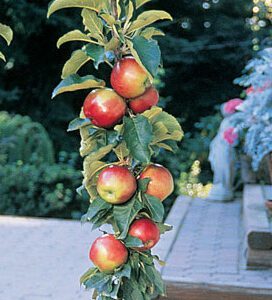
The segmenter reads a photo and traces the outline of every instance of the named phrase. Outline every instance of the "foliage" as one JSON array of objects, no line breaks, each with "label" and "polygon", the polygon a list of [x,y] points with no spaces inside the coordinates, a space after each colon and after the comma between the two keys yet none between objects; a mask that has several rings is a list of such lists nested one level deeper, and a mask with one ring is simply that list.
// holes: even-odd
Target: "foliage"
[{"label": "foliage", "polygon": [[187,195],[191,197],[205,198],[207,197],[212,186],[211,182],[205,185],[199,181],[199,176],[201,172],[200,162],[197,159],[193,164],[191,168],[190,172],[182,172],[179,179],[178,183],[179,187],[179,192],[184,195]]},{"label": "foliage", "polygon": [[0,193],[1,197],[0,204],[0,214],[7,214],[27,216],[52,217],[75,218],[80,218],[81,212],[85,210],[88,205],[87,199],[83,199],[76,194],[75,189],[79,186],[82,177],[81,173],[67,164],[54,164],[50,165],[43,163],[38,166],[19,161],[15,163],[10,163],[0,167]]},{"label": "foliage", "polygon": [[[93,299],[148,299],[165,294],[165,288],[159,273],[154,266],[154,260],[158,257],[151,255],[151,251],[140,253],[134,247],[139,246],[139,241],[128,236],[129,227],[134,220],[143,216],[150,218],[161,228],[163,233],[169,229],[163,222],[164,212],[164,206],[160,200],[146,193],[148,182],[138,180],[138,188],[133,197],[123,204],[115,205],[105,202],[97,193],[96,184],[98,175],[106,166],[113,165],[125,166],[137,177],[151,161],[152,156],[157,156],[162,149],[174,152],[177,148],[177,143],[184,135],[178,122],[175,118],[158,107],[154,107],[141,114],[135,115],[128,109],[121,123],[110,129],[105,129],[94,125],[91,120],[86,118],[82,110],[79,117],[70,122],[68,131],[79,130],[81,138],[80,154],[84,158],[83,167],[83,173],[84,179],[79,191],[87,191],[91,202],[87,213],[82,217],[82,221],[93,223],[93,230],[106,223],[111,224],[117,238],[123,241],[130,253],[128,262],[120,270],[116,269],[112,275],[101,272],[96,268],[91,268],[81,279],[81,283],[88,289],[94,289]],[[165,11],[153,10],[142,12],[138,9],[145,3],[150,1],[135,0],[117,1],[100,1],[56,0],[50,3],[48,10],[48,16],[61,9],[75,7],[81,9],[82,22],[84,26],[83,30],[76,29],[67,33],[58,40],[58,46],[66,42],[77,41],[84,43],[82,47],[74,52],[62,70],[62,80],[53,93],[53,97],[67,91],[73,91],[83,89],[103,88],[107,82],[91,75],[82,77],[77,74],[84,65],[92,63],[93,67],[98,70],[104,65],[113,67],[113,63],[126,56],[131,55],[146,72],[151,83],[158,72],[161,62],[161,52],[157,41],[152,38],[163,33],[150,26],[158,20],[172,20],[171,16]]]},{"label": "foliage", "polygon": [[[202,8],[202,1],[173,1],[170,6],[167,1],[155,0],[147,2],[147,7],[168,10],[174,18],[173,24],[165,23],[159,27],[167,33],[166,37],[159,39],[160,44],[164,58],[165,77],[166,83],[165,87],[161,92],[161,96],[172,96],[173,101],[167,103],[167,110],[174,115],[187,120],[183,124],[185,131],[194,131],[193,124],[199,120],[201,116],[210,115],[215,104],[230,98],[239,93],[238,88],[232,85],[232,79],[237,76],[251,53],[248,46],[252,44],[252,33],[249,27],[245,27],[245,19],[251,16],[252,0],[220,0],[217,4],[210,1],[211,7],[207,9]],[[57,101],[49,102],[52,86],[58,83],[63,64],[69,59],[71,51],[76,51],[78,59],[83,59],[82,52],[77,50],[79,42],[72,43],[68,42],[60,46],[62,50],[58,52],[55,46],[55,41],[62,35],[73,30],[76,23],[79,29],[81,19],[78,13],[66,8],[45,22],[48,0],[31,1],[25,0],[6,0],[1,2],[0,19],[3,23],[10,24],[16,37],[9,48],[1,45],[7,57],[7,64],[0,68],[0,109],[19,114],[28,115],[35,121],[42,123],[49,133],[56,150],[76,151],[78,143],[77,135],[68,135],[65,131],[68,122],[76,115],[81,105],[80,100],[85,94],[79,91],[72,95],[68,93],[59,96]],[[101,64],[99,70],[94,71],[95,76],[99,77],[109,69]],[[143,34],[148,37],[152,33],[159,33],[157,29],[144,30]],[[93,73],[94,67],[89,63],[82,68],[83,73],[86,69]],[[206,21],[212,25],[208,28],[203,26]],[[68,63],[67,67],[68,73],[70,68]]]},{"label": "foliage", "polygon": [[272,152],[272,139],[271,135],[272,123],[272,84],[271,80],[272,76],[272,48],[267,48],[264,50],[259,52],[256,58],[252,59],[247,65],[244,72],[245,74],[234,82],[237,83],[244,87],[250,87],[250,90],[247,90],[247,95],[243,104],[240,108],[241,112],[237,113],[238,117],[242,118],[242,122],[238,122],[236,126],[237,130],[244,136],[244,150],[252,159],[252,166],[255,171],[257,171],[263,159],[268,153]]},{"label": "foliage", "polygon": [[[13,33],[12,29],[8,26],[4,24],[0,23],[0,36],[6,41],[7,45],[10,45],[11,42],[13,37]],[[6,61],[5,55],[0,51],[0,59],[3,59],[1,60]]]},{"label": "foliage", "polygon": [[48,134],[42,125],[36,122],[32,122],[30,118],[17,115],[14,116],[10,115],[6,112],[0,112],[0,164],[21,161],[24,163],[45,163],[52,164],[54,161],[54,155],[53,146]]}]

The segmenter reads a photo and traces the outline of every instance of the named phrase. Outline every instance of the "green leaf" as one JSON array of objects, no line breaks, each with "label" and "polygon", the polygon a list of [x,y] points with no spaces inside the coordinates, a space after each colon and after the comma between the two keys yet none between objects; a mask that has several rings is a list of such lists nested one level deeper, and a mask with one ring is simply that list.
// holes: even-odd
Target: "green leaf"
[{"label": "green leaf", "polygon": [[99,17],[103,18],[103,19],[108,25],[113,26],[116,22],[116,20],[111,14],[103,13],[99,15],[101,16]]},{"label": "green leaf", "polygon": [[138,187],[140,191],[145,192],[146,192],[148,185],[150,181],[150,178],[146,178],[142,179],[139,179],[138,182]]},{"label": "green leaf", "polygon": [[157,21],[162,20],[169,19],[167,20],[172,20],[172,18],[170,14],[164,11],[158,10],[148,10],[150,11],[146,11],[140,14],[137,19],[133,22],[129,28],[128,33],[132,33],[133,32],[149,25]]},{"label": "green leaf", "polygon": [[129,248],[140,247],[144,246],[142,241],[139,238],[131,236],[128,235],[124,240],[125,246]]},{"label": "green leaf", "polygon": [[99,213],[103,211],[106,212],[108,212],[111,208],[112,210],[112,205],[108,203],[102,199],[98,197],[92,201],[86,214],[82,216],[81,222],[91,222],[94,217]]},{"label": "green leaf", "polygon": [[103,9],[110,10],[110,2],[107,0],[55,0],[51,2],[50,3],[48,9],[47,18],[48,18],[54,13],[59,10],[66,8],[75,8],[73,7],[80,8],[85,8],[96,11],[97,12],[101,11]]},{"label": "green leaf", "polygon": [[120,232],[119,239],[125,239],[130,225],[137,215],[138,213],[143,207],[139,200],[138,200],[137,196],[134,196],[131,200],[123,204],[119,205],[115,205],[113,209],[114,221],[115,219],[118,228]]},{"label": "green leaf", "polygon": [[134,7],[132,2],[130,1],[129,0],[128,7],[128,11],[126,15],[126,20],[124,26],[125,30],[127,28],[130,21],[133,16],[134,11]]},{"label": "green leaf", "polygon": [[116,277],[120,278],[125,277],[129,279],[131,276],[131,270],[132,272],[130,264],[129,265],[128,263],[124,265],[121,270],[116,271],[114,274]]},{"label": "green leaf", "polygon": [[86,289],[96,289],[100,292],[102,292],[109,282],[111,282],[111,280],[112,276],[101,272],[97,272],[89,278],[83,283]]},{"label": "green leaf", "polygon": [[3,53],[0,51],[0,59],[2,59],[5,63],[6,61],[6,59]]},{"label": "green leaf", "polygon": [[77,74],[72,74],[61,81],[59,85],[55,88],[52,94],[52,98],[53,98],[62,93],[85,89],[104,87],[106,83],[102,80],[98,79],[91,75],[86,75],[88,76],[81,77]]},{"label": "green leaf", "polygon": [[92,37],[96,38],[98,40],[103,43],[104,34],[103,33],[103,23],[101,19],[98,16],[96,12],[88,9],[83,9],[81,14],[83,21],[84,26],[85,24],[85,29],[87,29]]},{"label": "green leaf", "polygon": [[91,268],[89,269],[81,276],[80,281],[81,286],[87,279],[91,278],[94,274],[98,272],[98,269],[96,268]]},{"label": "green leaf", "polygon": [[136,7],[137,9],[146,3],[150,2],[151,1],[153,0],[134,0],[134,1],[136,5]]},{"label": "green leaf", "polygon": [[161,234],[163,234],[168,231],[171,231],[173,228],[173,226],[171,225],[161,223],[157,223],[157,225],[159,229]]},{"label": "green leaf", "polygon": [[79,30],[74,30],[65,34],[61,37],[58,39],[57,44],[57,48],[58,48],[65,43],[75,41],[81,41],[90,43],[92,42],[96,43],[96,42],[92,40],[89,36],[83,33]]},{"label": "green leaf", "polygon": [[133,277],[128,280],[125,280],[123,286],[123,297],[124,299],[135,300],[144,300],[144,299],[143,295],[139,289],[138,283]]},{"label": "green leaf", "polygon": [[124,117],[124,130],[123,137],[125,141],[131,156],[136,160],[145,163],[149,163],[151,156],[151,152],[149,146],[151,142],[153,137],[152,132],[152,127],[147,118],[141,115],[137,115],[137,116],[132,118]]},{"label": "green leaf", "polygon": [[146,208],[147,208],[151,215],[152,219],[156,222],[161,222],[163,221],[164,213],[164,207],[161,201],[157,198],[153,196],[146,194],[144,194],[145,203],[144,201],[144,203]]},{"label": "green leaf", "polygon": [[0,24],[0,36],[6,41],[9,46],[13,38],[13,33],[12,29],[8,26],[1,23]]},{"label": "green leaf", "polygon": [[160,274],[155,268],[156,267],[152,266],[146,265],[145,267],[146,273],[149,278],[150,281],[153,282],[157,290],[160,295],[164,296],[166,295],[166,291],[164,283]]},{"label": "green leaf", "polygon": [[81,67],[91,60],[91,58],[87,56],[85,52],[81,50],[77,50],[73,52],[70,58],[65,64],[62,70],[62,73],[61,78],[63,79],[73,74],[76,74]]},{"label": "green leaf", "polygon": [[136,60],[140,65],[144,67],[151,77],[151,78],[156,76],[161,60],[161,52],[159,47],[157,41],[153,40],[149,40],[141,36],[137,36],[132,39],[132,41],[127,41],[127,42],[132,54]]},{"label": "green leaf", "polygon": [[140,36],[142,36],[147,39],[151,39],[154,36],[162,36],[166,35],[160,30],[154,27],[147,27],[149,28],[145,28],[140,34]]},{"label": "green leaf", "polygon": [[100,63],[103,63],[107,58],[110,62],[114,57],[112,51],[107,51],[106,53],[104,47],[97,45],[92,44],[88,44],[84,49],[85,53],[94,61],[94,65],[97,70],[98,68]]},{"label": "green leaf", "polygon": [[90,125],[91,123],[90,119],[87,119],[77,118],[73,120],[69,123],[67,131],[69,132],[72,131],[77,130],[87,125]]}]

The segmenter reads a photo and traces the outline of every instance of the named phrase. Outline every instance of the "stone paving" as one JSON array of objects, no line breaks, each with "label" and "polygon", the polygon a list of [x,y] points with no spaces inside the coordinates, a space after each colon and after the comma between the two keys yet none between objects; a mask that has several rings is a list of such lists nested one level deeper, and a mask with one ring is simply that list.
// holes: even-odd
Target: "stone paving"
[{"label": "stone paving", "polygon": [[244,255],[241,250],[242,248],[242,232],[241,201],[237,199],[233,202],[225,203],[213,203],[198,199],[192,200],[188,213],[182,223],[171,251],[168,255],[167,260],[167,265],[163,270],[163,275],[164,279],[171,282],[194,283],[201,283],[218,285],[256,288],[270,290],[272,300],[272,270],[246,270],[244,260]]},{"label": "stone paving", "polygon": [[[96,231],[91,233],[89,224],[82,226],[79,222],[71,221],[8,217],[0,217],[0,300],[41,300],[45,299],[62,300],[90,300],[90,294],[79,287],[79,277],[90,265],[88,254],[90,244],[100,233]],[[162,259],[167,260],[167,265],[162,270],[164,279],[171,282],[212,284],[216,285],[258,288],[270,290],[272,299],[272,270],[252,271],[246,270],[243,259],[243,255],[240,250],[242,245],[241,200],[228,203],[210,203],[202,200],[179,197],[170,213],[166,223],[175,224],[174,230],[163,236],[155,252],[160,254]]]},{"label": "stone paving", "polygon": [[87,269],[90,264],[88,257],[88,252],[91,241],[100,233],[90,231],[89,225],[81,226],[80,222],[53,220],[33,219],[6,217],[0,217],[0,300],[41,300],[45,299],[62,300],[90,300],[90,293],[85,292],[79,285],[79,277]]}]

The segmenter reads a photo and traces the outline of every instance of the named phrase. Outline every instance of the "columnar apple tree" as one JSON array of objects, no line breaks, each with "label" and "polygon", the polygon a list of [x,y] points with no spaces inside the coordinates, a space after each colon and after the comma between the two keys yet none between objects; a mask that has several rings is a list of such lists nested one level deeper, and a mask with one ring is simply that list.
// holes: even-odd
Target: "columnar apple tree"
[{"label": "columnar apple tree", "polygon": [[[80,41],[84,44],[81,49],[75,50],[62,69],[62,80],[53,92],[53,98],[61,93],[84,89],[89,90],[79,116],[69,124],[68,131],[79,130],[81,137],[80,155],[84,158],[83,169],[84,181],[78,192],[87,191],[90,197],[90,206],[81,221],[92,223],[92,230],[108,224],[103,230],[112,231],[104,234],[93,242],[89,255],[94,265],[81,278],[81,284],[87,289],[94,290],[93,299],[107,300],[112,299],[146,300],[165,294],[165,288],[159,272],[155,269],[155,261],[162,263],[157,256],[152,254],[150,249],[159,241],[161,235],[172,228],[164,223],[164,208],[162,203],[174,190],[173,178],[165,167],[151,163],[152,156],[159,155],[162,148],[173,152],[177,147],[177,141],[181,140],[183,133],[177,120],[157,106],[160,96],[152,83],[161,65],[161,53],[157,41],[152,37],[165,34],[151,25],[158,20],[171,20],[171,16],[165,11],[153,10],[142,12],[142,6],[150,0],[55,0],[49,5],[48,16],[63,8],[80,8],[83,24],[82,30],[77,29],[67,33],[58,40],[57,47],[67,42]],[[101,64],[107,64],[110,80],[110,84],[89,74],[81,77],[78,73],[86,63],[92,63],[97,70]]]}]

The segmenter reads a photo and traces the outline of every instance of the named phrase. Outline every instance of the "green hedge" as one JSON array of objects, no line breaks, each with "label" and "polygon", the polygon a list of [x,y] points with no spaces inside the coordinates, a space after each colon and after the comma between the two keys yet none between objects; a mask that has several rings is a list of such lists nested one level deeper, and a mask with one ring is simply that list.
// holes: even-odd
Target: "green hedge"
[{"label": "green hedge", "polygon": [[80,186],[82,178],[81,172],[66,164],[55,164],[51,165],[45,164],[38,166],[27,164],[23,164],[19,162],[6,165],[0,168],[0,214],[47,217],[80,218],[81,212],[86,211],[88,204],[88,199],[77,195],[76,188]]}]

